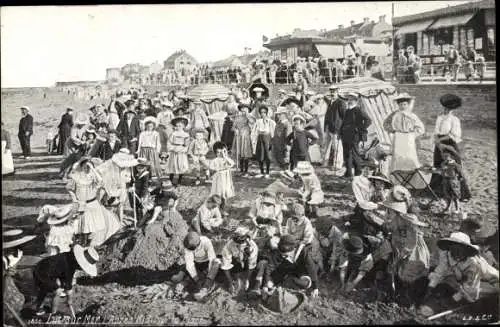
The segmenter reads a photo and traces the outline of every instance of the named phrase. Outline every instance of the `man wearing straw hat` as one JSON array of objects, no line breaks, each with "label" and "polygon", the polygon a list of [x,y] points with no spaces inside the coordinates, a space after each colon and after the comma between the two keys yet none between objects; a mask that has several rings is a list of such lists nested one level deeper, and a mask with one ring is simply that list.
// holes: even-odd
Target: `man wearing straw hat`
[{"label": "man wearing straw hat", "polygon": [[17,287],[14,281],[14,277],[16,274],[16,267],[23,255],[22,245],[36,238],[36,235],[25,235],[21,229],[11,229],[3,232],[3,255],[2,259],[4,264],[3,268],[3,284],[4,314],[4,324],[9,322],[9,319],[14,318],[22,326],[26,326],[18,315],[18,313],[23,307],[25,300],[24,296]]},{"label": "man wearing straw hat", "polygon": [[58,254],[46,258],[37,263],[33,271],[34,280],[37,291],[37,298],[36,302],[37,308],[37,315],[44,315],[45,313],[43,306],[44,299],[50,293],[55,292],[52,303],[52,314],[56,314],[59,303],[59,298],[67,296],[67,304],[71,312],[72,317],[75,318],[75,313],[73,307],[73,285],[77,284],[74,277],[76,270],[81,269],[87,274],[93,277],[97,276],[97,268],[96,264],[99,259],[99,255],[93,247],[85,248],[77,244],[74,246],[72,251]]},{"label": "man wearing straw hat", "polygon": [[[497,269],[488,264],[484,258],[479,255],[479,247],[471,244],[469,236],[461,232],[453,232],[449,237],[438,240],[437,245],[440,250],[438,267],[428,276],[430,281],[428,286],[427,291],[422,303],[426,303],[432,296],[437,285],[444,283],[448,284],[455,292],[452,297],[455,302],[473,303],[485,298],[489,298],[498,294],[499,273]],[[432,314],[432,309],[424,304],[419,310],[425,315]]]},{"label": "man wearing straw hat", "polygon": [[342,168],[344,159],[343,156],[341,142],[339,136],[343,118],[347,109],[346,103],[338,97],[338,93],[339,87],[336,85],[331,85],[329,89],[330,91],[330,99],[324,121],[325,145],[326,149],[323,166],[330,166],[330,158],[333,157],[333,163],[332,170],[339,170]]},{"label": "man wearing straw hat", "polygon": [[340,129],[345,161],[346,171],[343,177],[350,178],[353,176],[352,171],[354,167],[354,175],[357,176],[361,174],[361,167],[360,144],[366,141],[368,127],[371,125],[371,120],[365,112],[359,107],[359,94],[352,92],[348,92],[345,96],[347,100],[347,110],[343,118],[341,129]]},{"label": "man wearing straw hat", "polygon": [[19,128],[18,135],[24,159],[28,159],[31,155],[30,137],[33,135],[33,118],[30,114],[30,107],[24,106],[20,108],[22,116],[19,123]]}]

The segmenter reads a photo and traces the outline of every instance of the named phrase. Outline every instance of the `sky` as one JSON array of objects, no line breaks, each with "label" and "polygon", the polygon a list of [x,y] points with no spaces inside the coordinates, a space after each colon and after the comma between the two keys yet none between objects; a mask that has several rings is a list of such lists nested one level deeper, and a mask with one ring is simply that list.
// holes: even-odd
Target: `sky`
[{"label": "sky", "polygon": [[[1,88],[18,87],[52,86],[57,81],[104,80],[106,68],[121,67],[128,63],[137,63],[148,65],[156,61],[161,63],[175,51],[183,48],[200,62],[220,60],[233,55],[243,55],[245,47],[251,48],[250,53],[262,50],[262,36],[273,37],[290,33],[295,29],[335,29],[339,25],[349,26],[351,20],[361,22],[365,16],[377,22],[380,15],[386,15],[386,21],[390,22],[392,14],[391,2],[323,2],[315,3],[219,4],[141,5],[0,7]],[[464,3],[471,1],[394,1],[394,17],[408,15]]]}]

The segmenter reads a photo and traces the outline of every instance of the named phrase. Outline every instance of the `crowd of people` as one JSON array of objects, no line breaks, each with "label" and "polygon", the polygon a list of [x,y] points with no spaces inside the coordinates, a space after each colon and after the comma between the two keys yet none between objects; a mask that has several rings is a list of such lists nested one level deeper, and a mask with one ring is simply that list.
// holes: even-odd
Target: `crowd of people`
[{"label": "crowd of people", "polygon": [[[442,77],[446,77],[449,81],[457,82],[460,71],[464,74],[466,81],[474,80],[477,77],[481,83],[484,79],[486,71],[486,62],[484,56],[476,52],[472,44],[470,44],[466,47],[464,47],[459,51],[454,45],[450,45],[448,50],[443,51],[444,60],[442,64],[434,63],[434,73],[437,77],[441,73]],[[413,46],[409,46],[405,49],[400,49],[398,52],[396,74],[399,84],[407,83],[412,84],[416,84],[420,83],[422,74],[431,75],[431,72],[424,71],[423,61],[421,57],[416,54]]]},{"label": "crowd of people", "polygon": [[368,54],[355,53],[344,58],[306,57],[298,57],[294,60],[281,60],[270,58],[257,59],[247,64],[239,64],[235,66],[214,67],[207,64],[200,65],[189,68],[172,69],[149,75],[142,80],[138,78],[137,82],[144,84],[179,85],[195,85],[211,83],[223,84],[238,83],[251,83],[255,78],[259,78],[267,84],[296,84],[298,72],[302,72],[309,84],[327,84],[338,83],[347,78],[363,76],[372,76],[383,79],[385,68],[376,57]]},{"label": "crowd of people", "polygon": [[[98,248],[126,223],[123,207],[128,204],[133,210],[133,224],[138,228],[149,226],[158,230],[174,215],[181,216],[176,207],[180,194],[176,193],[177,186],[202,187],[211,183],[209,196],[193,217],[182,217],[190,223],[190,230],[184,238],[184,263],[170,281],[177,283],[187,280],[197,284],[194,299],[201,300],[214,290],[216,277],[220,272],[225,276],[227,288],[232,294],[239,290],[267,299],[289,279],[312,297],[319,296],[321,279],[330,274],[338,277],[342,292],[351,292],[362,283],[381,289],[392,287],[392,296],[417,306],[425,313],[427,304],[440,284],[451,285],[450,294],[456,303],[472,303],[498,292],[498,234],[486,238],[474,237],[484,222],[474,216],[463,220],[463,228],[438,241],[439,263],[433,270],[430,264],[431,253],[423,236],[427,223],[421,220],[419,207],[407,188],[397,184],[383,171],[381,163],[391,154],[390,171],[403,167],[420,167],[415,146],[415,136],[424,133],[423,124],[412,111],[415,98],[407,94],[401,94],[394,98],[399,109],[384,120],[384,128],[394,136],[393,148],[388,152],[363,149],[372,120],[360,104],[360,93],[339,93],[338,85],[333,83],[328,94],[317,94],[307,87],[307,74],[298,71],[295,92],[289,94],[282,89],[276,103],[269,103],[268,91],[255,83],[249,90],[233,87],[219,116],[209,115],[203,102],[184,91],[148,94],[143,91],[117,92],[108,105],[90,107],[88,114],[73,116],[74,109],[68,107],[60,122],[54,150],[64,156],[59,176],[66,181],[73,203],[62,207],[44,206],[37,221],[51,227],[46,243],[49,255],[34,267],[34,277],[38,292],[36,304],[37,315],[44,315],[43,301],[49,292],[55,292],[55,298],[65,298],[72,311],[74,276],[78,268],[92,276],[97,275]],[[454,208],[450,215],[460,213],[460,202],[471,198],[462,168],[464,164],[458,145],[461,140],[460,119],[452,113],[461,106],[461,98],[448,94],[441,98],[443,112],[436,120],[433,186]],[[214,250],[213,240],[227,222],[232,199],[235,195],[234,178],[279,179],[292,185],[299,185],[297,199],[286,199],[283,193],[264,190],[253,201],[246,217],[240,221],[219,253]],[[332,221],[329,235],[320,235],[315,227],[318,209],[326,199],[314,163],[320,163],[351,183],[357,206],[341,225]],[[4,269],[12,270],[22,255],[19,246],[31,240],[32,236],[20,236],[19,230],[4,231]],[[29,160],[33,120],[28,107],[23,107],[19,135],[24,157]],[[2,125],[2,142],[11,145]],[[258,170],[252,174],[249,162],[258,163]],[[186,183],[185,175],[194,176],[195,183]],[[278,175],[271,174],[271,165],[280,171]],[[6,234],[17,239],[5,242]],[[55,301],[51,313],[57,313]]]}]

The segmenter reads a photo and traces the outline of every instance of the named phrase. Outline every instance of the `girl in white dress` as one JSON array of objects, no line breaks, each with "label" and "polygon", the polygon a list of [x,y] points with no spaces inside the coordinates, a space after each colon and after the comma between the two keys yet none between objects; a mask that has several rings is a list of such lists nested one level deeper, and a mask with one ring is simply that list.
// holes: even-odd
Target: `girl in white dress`
[{"label": "girl in white dress", "polygon": [[151,166],[151,173],[153,178],[157,178],[161,177],[161,171],[159,154],[161,150],[161,145],[160,136],[159,132],[155,130],[156,124],[157,126],[157,121],[155,117],[150,116],[145,118],[145,130],[141,132],[139,137],[138,144],[138,156],[146,159],[150,162]]},{"label": "girl in white dress", "polygon": [[167,169],[171,181],[173,182],[174,175],[179,175],[178,180],[178,185],[181,184],[182,179],[182,175],[186,173],[189,169],[188,156],[188,150],[190,135],[183,130],[187,126],[188,122],[187,118],[183,117],[176,117],[170,122],[174,126],[174,130],[170,136],[168,142],[168,148],[169,156],[167,160]]},{"label": "girl in white dress", "polygon": [[216,142],[213,146],[213,150],[216,155],[216,158],[210,160],[202,159],[202,163],[209,169],[215,171],[212,180],[212,186],[210,195],[218,195],[222,198],[221,209],[226,217],[228,214],[224,210],[225,205],[227,200],[231,198],[235,195],[232,177],[232,169],[235,165],[234,161],[228,156],[227,149],[222,142]]},{"label": "girl in white dress", "polygon": [[68,184],[68,189],[75,193],[75,198],[80,204],[80,210],[84,209],[81,218],[80,233],[83,234],[83,246],[87,246],[90,240],[90,246],[98,246],[104,243],[110,237],[114,234],[121,228],[121,224],[117,216],[103,206],[98,199],[98,191],[103,187],[102,179],[98,172],[94,169],[94,164],[89,159],[84,159],[75,164],[73,169],[69,176],[70,180]]}]

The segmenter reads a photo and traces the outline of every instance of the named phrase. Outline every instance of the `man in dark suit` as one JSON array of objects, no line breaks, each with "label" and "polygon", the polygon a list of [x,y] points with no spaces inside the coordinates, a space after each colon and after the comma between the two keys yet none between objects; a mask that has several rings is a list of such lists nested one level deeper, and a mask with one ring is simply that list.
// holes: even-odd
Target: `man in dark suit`
[{"label": "man in dark suit", "polygon": [[73,108],[68,107],[66,113],[62,115],[60,124],[58,125],[59,131],[59,140],[57,153],[58,155],[62,155],[64,150],[64,147],[68,138],[69,138],[71,133],[71,129],[73,126]]},{"label": "man in dark suit", "polygon": [[28,106],[24,106],[20,108],[22,114],[22,118],[20,119],[18,135],[23,155],[25,159],[29,159],[30,155],[31,155],[30,138],[33,133],[33,117],[29,114],[30,110]]},{"label": "man in dark suit", "polygon": [[362,159],[360,153],[360,143],[366,141],[367,137],[367,129],[371,124],[371,120],[368,116],[359,106],[359,95],[355,93],[349,93],[346,95],[347,99],[347,110],[344,115],[340,132],[343,148],[344,158],[346,170],[344,177],[352,177],[352,169],[354,168],[356,177],[361,174],[361,165]]},{"label": "man in dark suit", "polygon": [[137,150],[138,139],[140,132],[140,125],[139,120],[135,116],[135,112],[129,110],[124,113],[124,117],[118,125],[117,130],[118,135],[121,141],[122,146],[129,149],[130,153],[135,154]]},{"label": "man in dark suit", "polygon": [[325,167],[333,164],[333,169],[341,169],[343,163],[340,159],[337,163],[333,158],[339,158],[337,152],[339,148],[337,143],[341,141],[339,137],[343,118],[347,109],[346,103],[338,97],[338,91],[339,87],[333,84],[330,88],[330,95],[327,100],[328,106],[325,116],[324,124],[325,142],[325,152],[324,165]]}]

